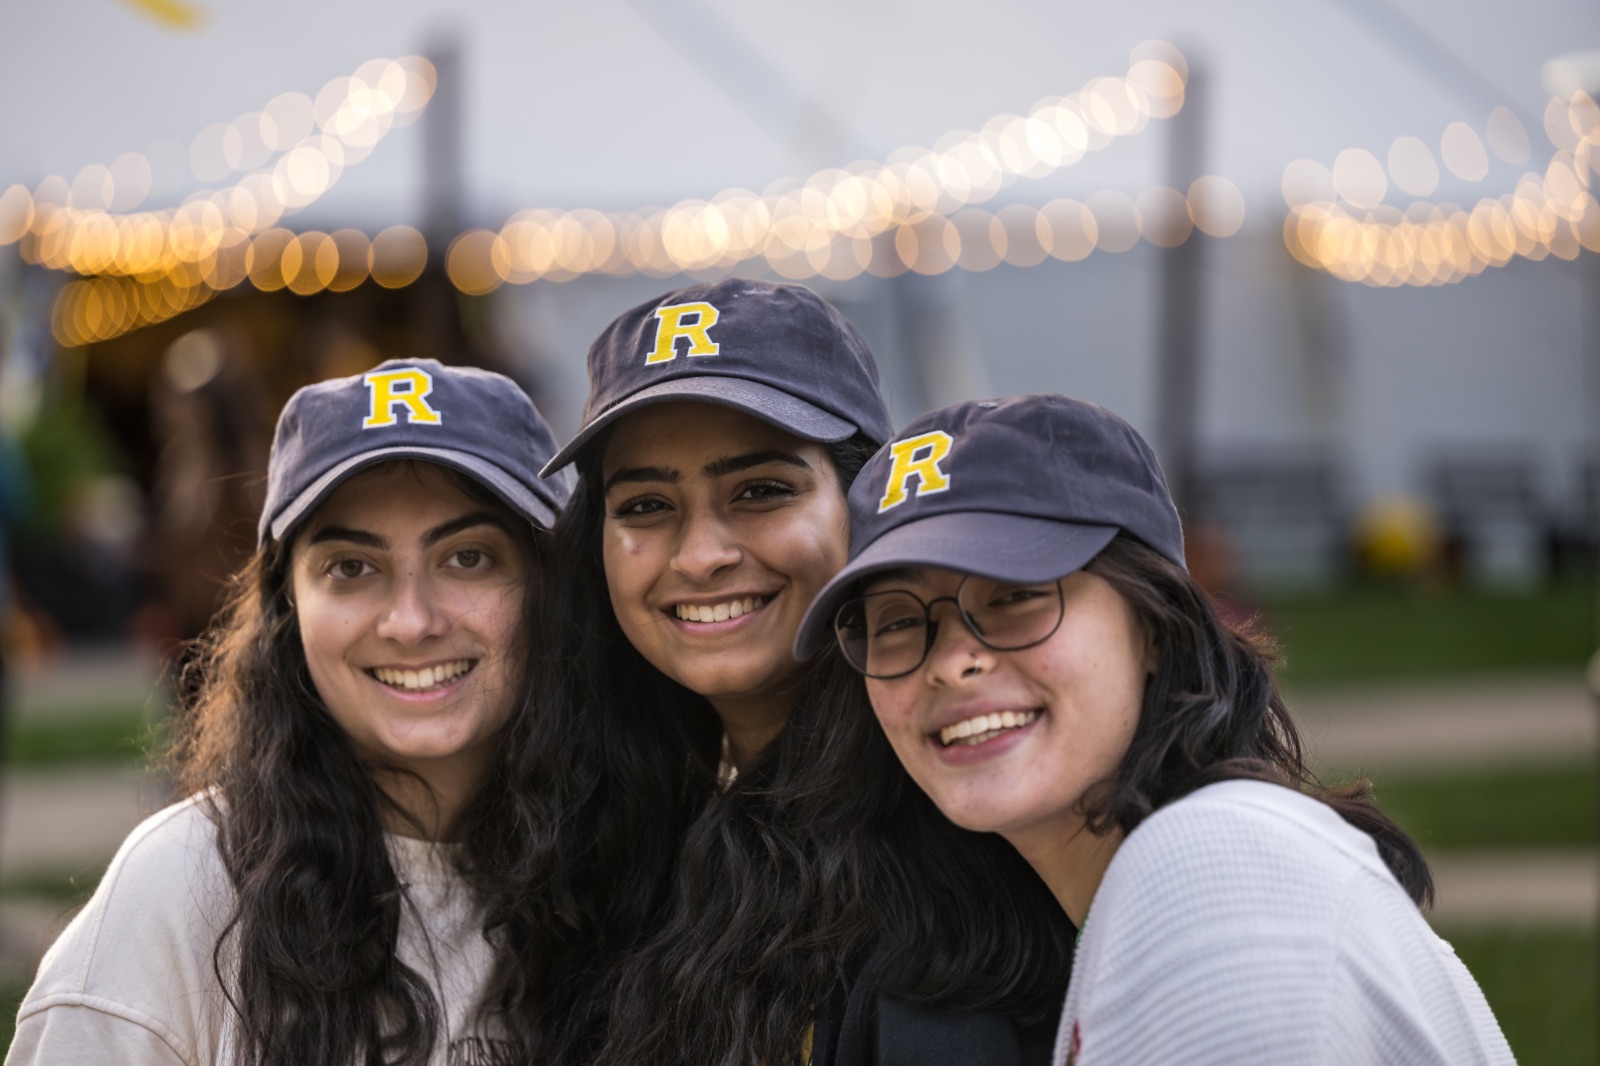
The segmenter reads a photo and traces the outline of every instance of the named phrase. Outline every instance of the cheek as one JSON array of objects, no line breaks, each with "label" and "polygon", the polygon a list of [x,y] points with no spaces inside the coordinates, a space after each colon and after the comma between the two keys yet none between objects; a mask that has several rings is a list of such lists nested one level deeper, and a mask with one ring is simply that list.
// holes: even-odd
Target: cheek
[{"label": "cheek", "polygon": [[331,628],[326,612],[307,611],[302,609],[296,613],[301,643],[307,670],[312,683],[327,707],[343,725],[341,712],[347,701],[341,695],[340,681],[345,677],[337,669],[345,642]]},{"label": "cheek", "polygon": [[814,516],[807,522],[787,522],[776,525],[765,538],[772,550],[772,556],[794,574],[821,586],[842,568],[848,560],[849,541],[848,526],[843,517],[829,508],[825,514]]},{"label": "cheek", "polygon": [[494,642],[498,651],[507,656],[516,653],[520,627],[524,613],[524,604],[529,592],[521,586],[513,586],[503,590],[486,605],[482,625],[488,638]]},{"label": "cheek", "polygon": [[910,729],[909,723],[914,720],[915,704],[905,686],[889,681],[866,679],[868,697],[880,726],[893,742]]},{"label": "cheek", "polygon": [[653,569],[651,544],[648,539],[632,535],[626,531],[608,531],[602,542],[602,564],[614,608],[621,608],[626,601],[642,596],[649,586]]}]

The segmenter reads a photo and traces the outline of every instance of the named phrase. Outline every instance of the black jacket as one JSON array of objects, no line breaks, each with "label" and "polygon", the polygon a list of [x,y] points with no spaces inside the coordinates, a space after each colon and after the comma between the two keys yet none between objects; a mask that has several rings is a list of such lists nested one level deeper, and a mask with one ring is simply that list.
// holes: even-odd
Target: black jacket
[{"label": "black jacket", "polygon": [[996,1013],[959,1011],[911,1002],[879,992],[870,979],[859,979],[847,990],[841,986],[818,1013],[814,1033],[811,1066],[1050,1066],[1059,1011],[1035,1026],[1020,1027],[1007,1017]]}]

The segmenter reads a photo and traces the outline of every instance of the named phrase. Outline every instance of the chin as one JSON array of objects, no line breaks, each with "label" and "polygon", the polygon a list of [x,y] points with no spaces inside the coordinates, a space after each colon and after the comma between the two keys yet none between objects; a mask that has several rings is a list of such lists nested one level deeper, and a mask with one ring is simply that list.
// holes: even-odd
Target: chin
[{"label": "chin", "polygon": [[696,694],[708,699],[736,699],[762,693],[776,692],[792,682],[786,680],[768,664],[716,667],[681,675],[677,680]]},{"label": "chin", "polygon": [[936,805],[951,822],[964,829],[974,832],[998,832],[1016,823],[1019,814],[1014,805],[1006,803],[1004,797],[967,794],[949,794],[942,797],[934,792],[933,797]]},{"label": "chin", "polygon": [[422,761],[453,758],[464,753],[474,745],[470,739],[456,736],[394,738],[387,746],[390,756],[397,759]]}]

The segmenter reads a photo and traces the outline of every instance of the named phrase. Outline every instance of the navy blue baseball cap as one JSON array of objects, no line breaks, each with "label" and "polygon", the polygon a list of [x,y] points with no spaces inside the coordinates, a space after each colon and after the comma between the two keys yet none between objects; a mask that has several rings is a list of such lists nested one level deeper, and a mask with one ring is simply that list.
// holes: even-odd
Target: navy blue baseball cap
[{"label": "navy blue baseball cap", "polygon": [[915,420],[867,463],[849,493],[851,540],[849,563],[818,593],[797,634],[795,655],[805,659],[828,641],[837,608],[865,576],[902,567],[935,567],[1020,583],[1042,583],[1083,568],[1121,531],[1127,531],[1180,567],[1186,568],[1181,522],[1152,450],[1127,422],[1101,406],[1056,395],[1030,395],[957,404]]},{"label": "navy blue baseball cap", "polygon": [[279,416],[269,462],[267,496],[258,527],[258,543],[282,539],[344,480],[364,468],[389,460],[416,459],[435,462],[470,475],[535,524],[548,529],[568,499],[566,480],[542,480],[539,469],[555,450],[554,435],[523,389],[506,376],[476,368],[446,366],[432,359],[388,360],[366,373],[320,382],[297,390]]},{"label": "navy blue baseball cap", "polygon": [[877,368],[867,346],[852,325],[817,295],[801,286],[734,278],[680,289],[633,308],[612,322],[593,343],[587,356],[590,387],[581,429],[543,468],[546,476],[570,463],[597,434],[620,417],[645,406],[672,401],[697,401],[741,410],[811,442],[836,442],[861,432],[878,444],[888,439],[893,429],[879,389]]}]

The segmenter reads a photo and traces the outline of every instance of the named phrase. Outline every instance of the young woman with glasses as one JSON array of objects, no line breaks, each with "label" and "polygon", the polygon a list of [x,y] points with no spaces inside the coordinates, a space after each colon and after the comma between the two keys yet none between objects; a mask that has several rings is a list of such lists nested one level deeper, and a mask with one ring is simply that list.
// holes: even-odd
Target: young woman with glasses
[{"label": "young woman with glasses", "polygon": [[1373,804],[1368,782],[1329,790],[1312,778],[1262,644],[1224,624],[1185,568],[1180,523],[1150,449],[1125,422],[1101,408],[1053,395],[962,404],[917,420],[868,464],[851,493],[852,559],[810,608],[797,647],[806,653],[831,637],[865,681],[878,721],[911,776],[958,826],[1001,835],[1036,869],[1081,933],[1056,1045],[1056,1063],[1505,1063],[1512,1057],[1479,988],[1418,910],[1431,899],[1432,880],[1417,846]]}]

